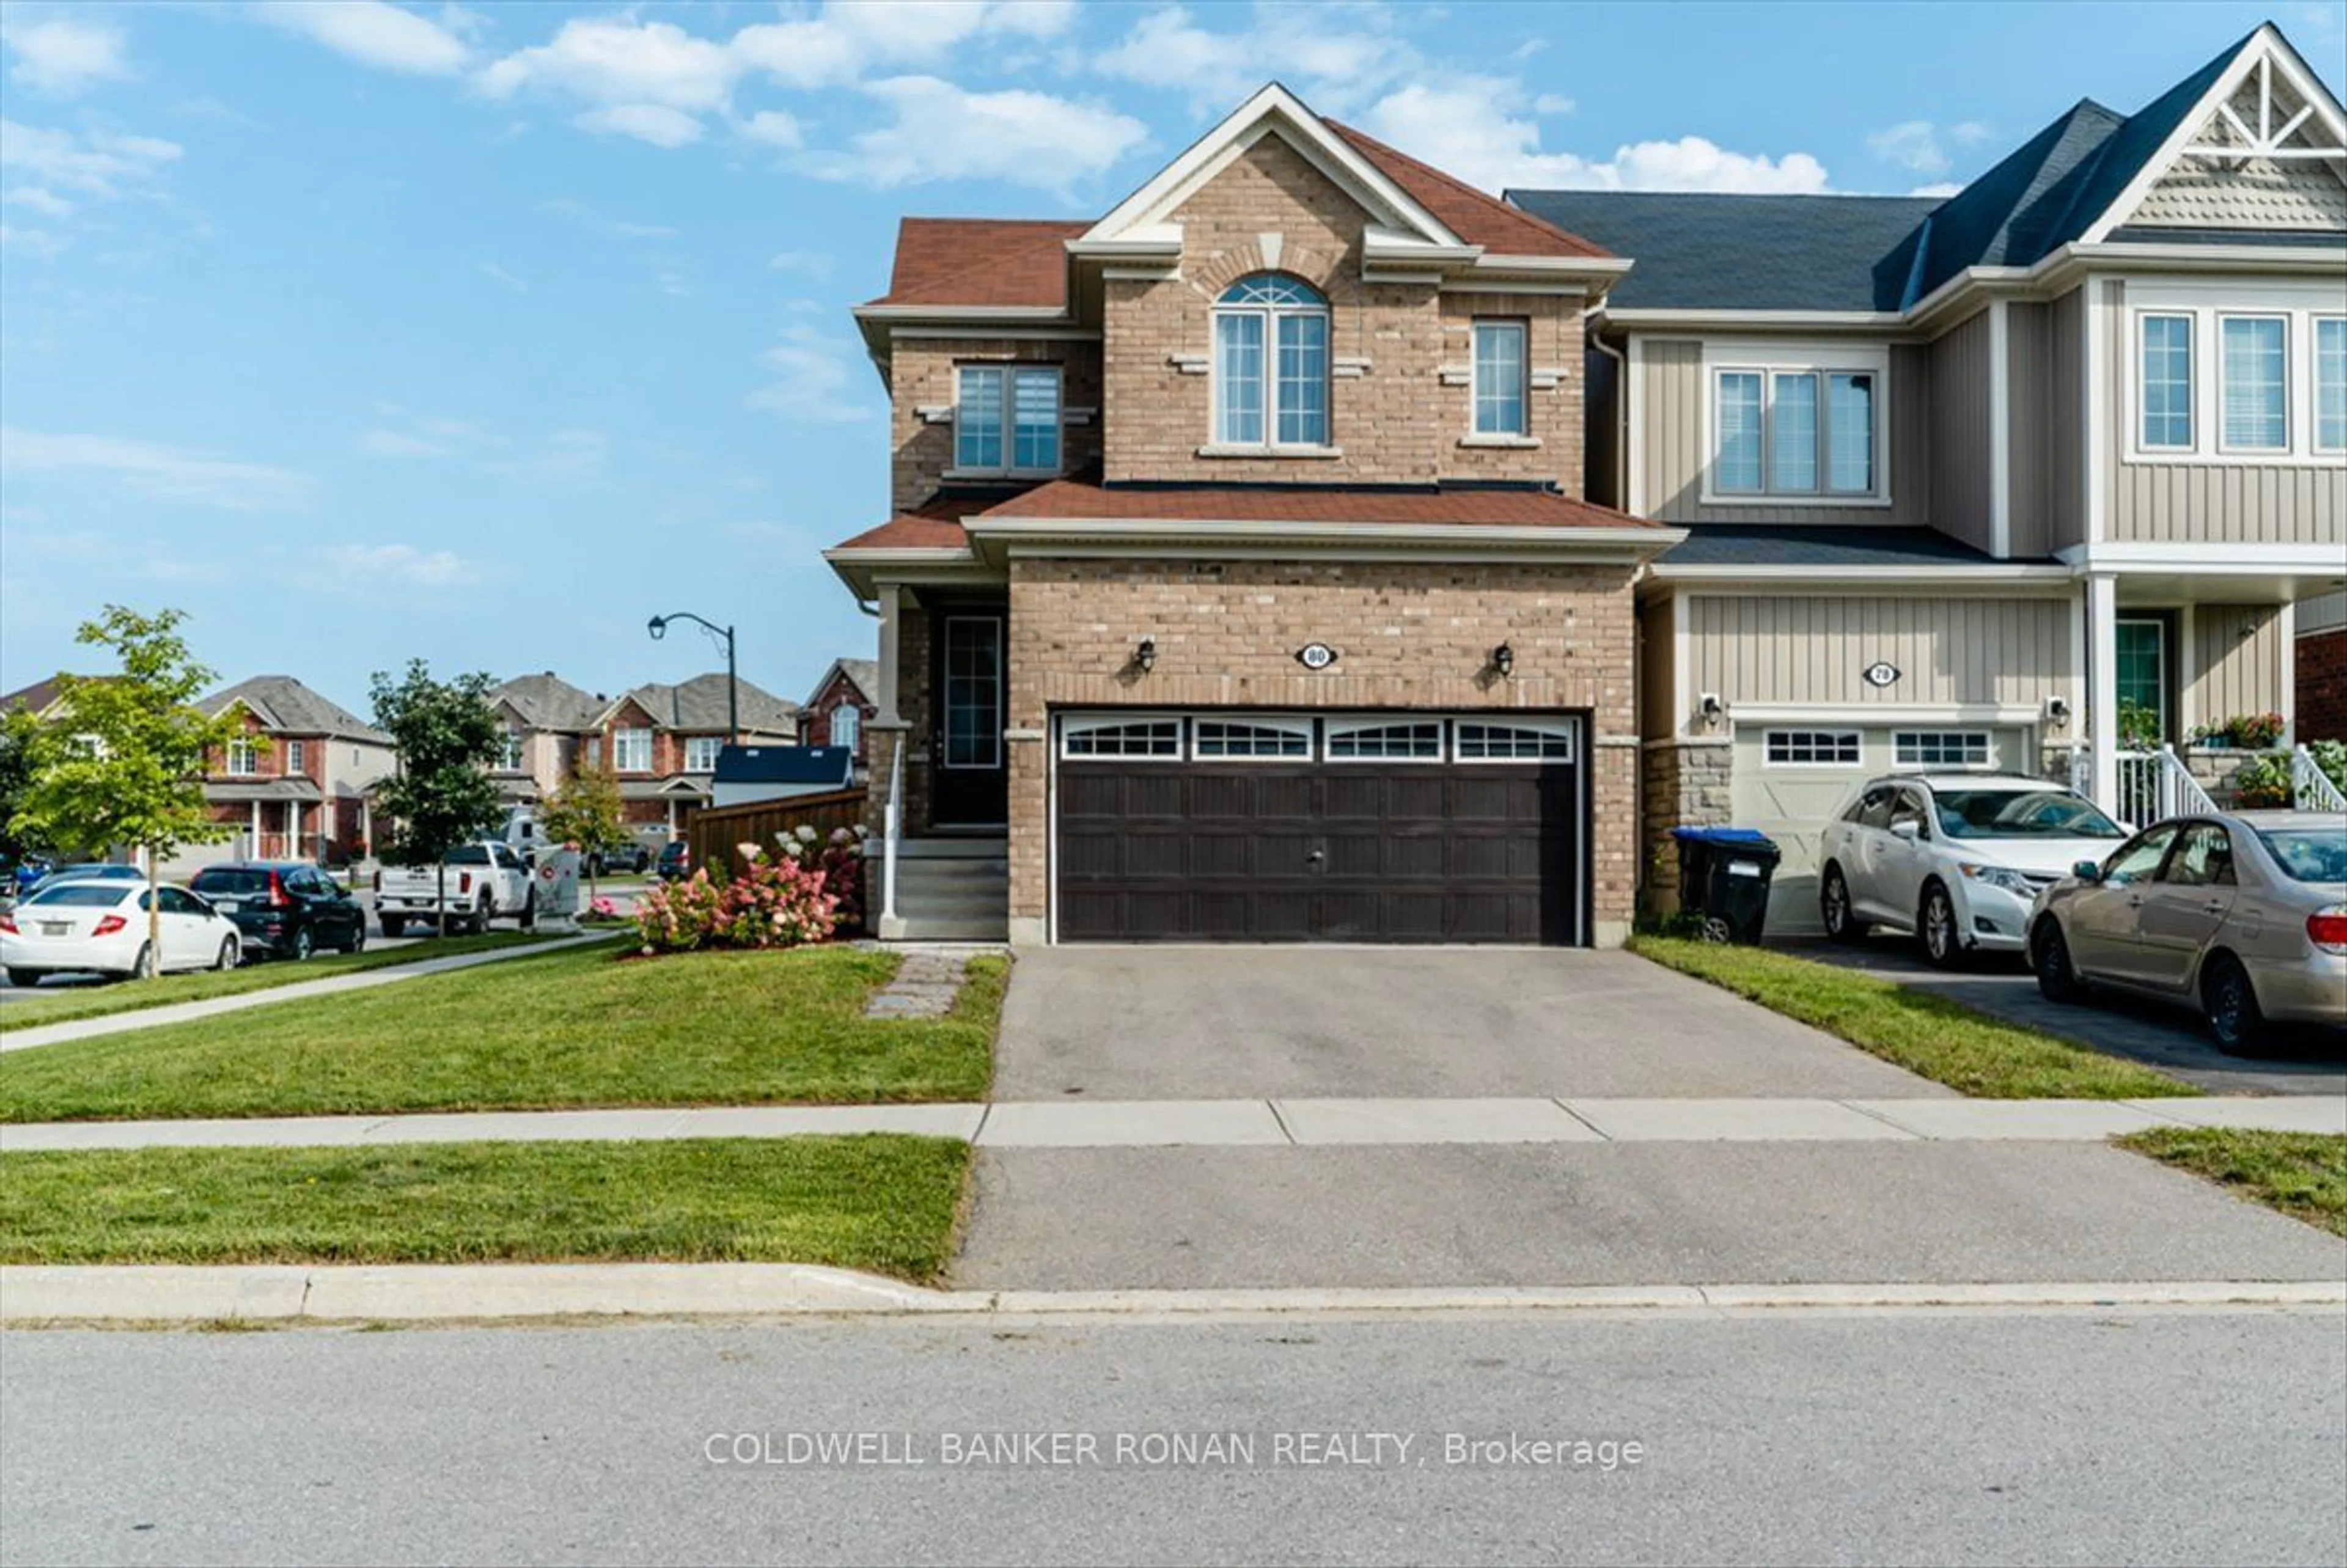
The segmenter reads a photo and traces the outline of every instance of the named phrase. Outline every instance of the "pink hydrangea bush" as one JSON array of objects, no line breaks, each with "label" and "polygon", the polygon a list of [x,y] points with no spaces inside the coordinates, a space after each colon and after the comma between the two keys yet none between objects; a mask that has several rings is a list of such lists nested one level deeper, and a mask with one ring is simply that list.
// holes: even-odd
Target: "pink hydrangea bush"
[{"label": "pink hydrangea bush", "polygon": [[812,826],[803,825],[776,835],[776,855],[805,867],[820,868],[836,902],[837,925],[844,929],[864,928],[863,888],[864,845],[868,831],[862,825],[835,828],[826,836]]},{"label": "pink hydrangea bush", "polygon": [[837,899],[826,889],[824,871],[787,857],[767,856],[753,843],[736,846],[747,865],[729,880],[715,879],[705,866],[686,879],[651,889],[637,901],[635,921],[644,954],[688,951],[703,948],[763,948],[793,947],[828,939],[837,924]]}]

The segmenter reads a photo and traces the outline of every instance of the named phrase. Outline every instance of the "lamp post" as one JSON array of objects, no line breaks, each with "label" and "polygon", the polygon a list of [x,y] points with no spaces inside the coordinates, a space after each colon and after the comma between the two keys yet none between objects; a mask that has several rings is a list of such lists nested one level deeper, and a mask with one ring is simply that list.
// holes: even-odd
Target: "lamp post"
[{"label": "lamp post", "polygon": [[734,630],[731,626],[721,627],[692,612],[674,612],[665,616],[654,616],[648,623],[648,633],[653,641],[662,640],[670,621],[689,620],[700,625],[706,632],[723,641],[727,657],[729,743],[739,744],[741,738],[738,719],[738,680],[736,674]]}]

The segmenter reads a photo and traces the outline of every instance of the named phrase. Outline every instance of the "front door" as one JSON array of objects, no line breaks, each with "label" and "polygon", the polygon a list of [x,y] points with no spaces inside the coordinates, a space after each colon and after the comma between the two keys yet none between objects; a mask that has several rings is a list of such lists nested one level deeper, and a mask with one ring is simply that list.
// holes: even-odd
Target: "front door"
[{"label": "front door", "polygon": [[938,611],[931,691],[936,694],[931,748],[934,763],[932,824],[938,826],[999,826],[1007,822],[1007,759],[1005,743],[1005,701],[1006,615],[1001,610],[943,608]]}]

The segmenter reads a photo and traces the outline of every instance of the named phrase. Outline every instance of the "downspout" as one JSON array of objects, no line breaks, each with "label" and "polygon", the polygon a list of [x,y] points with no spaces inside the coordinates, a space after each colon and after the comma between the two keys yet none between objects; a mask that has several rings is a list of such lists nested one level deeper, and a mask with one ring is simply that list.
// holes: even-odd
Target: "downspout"
[{"label": "downspout", "polygon": [[1626,510],[1628,499],[1626,480],[1629,410],[1628,366],[1625,354],[1608,345],[1598,330],[1593,329],[1589,340],[1593,347],[1614,362],[1616,368],[1614,385],[1616,410],[1614,462],[1614,504],[1617,509]]}]

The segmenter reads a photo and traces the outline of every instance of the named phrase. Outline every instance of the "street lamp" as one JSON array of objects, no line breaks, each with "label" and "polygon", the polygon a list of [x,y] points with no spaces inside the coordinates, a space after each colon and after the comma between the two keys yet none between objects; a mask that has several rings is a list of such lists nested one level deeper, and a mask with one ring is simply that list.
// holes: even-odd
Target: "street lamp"
[{"label": "street lamp", "polygon": [[723,640],[727,657],[729,743],[739,743],[741,735],[738,720],[738,681],[735,671],[735,640],[733,627],[721,627],[692,612],[675,612],[665,616],[654,616],[648,623],[649,636],[655,641],[662,640],[670,621],[691,620],[712,636]]}]

